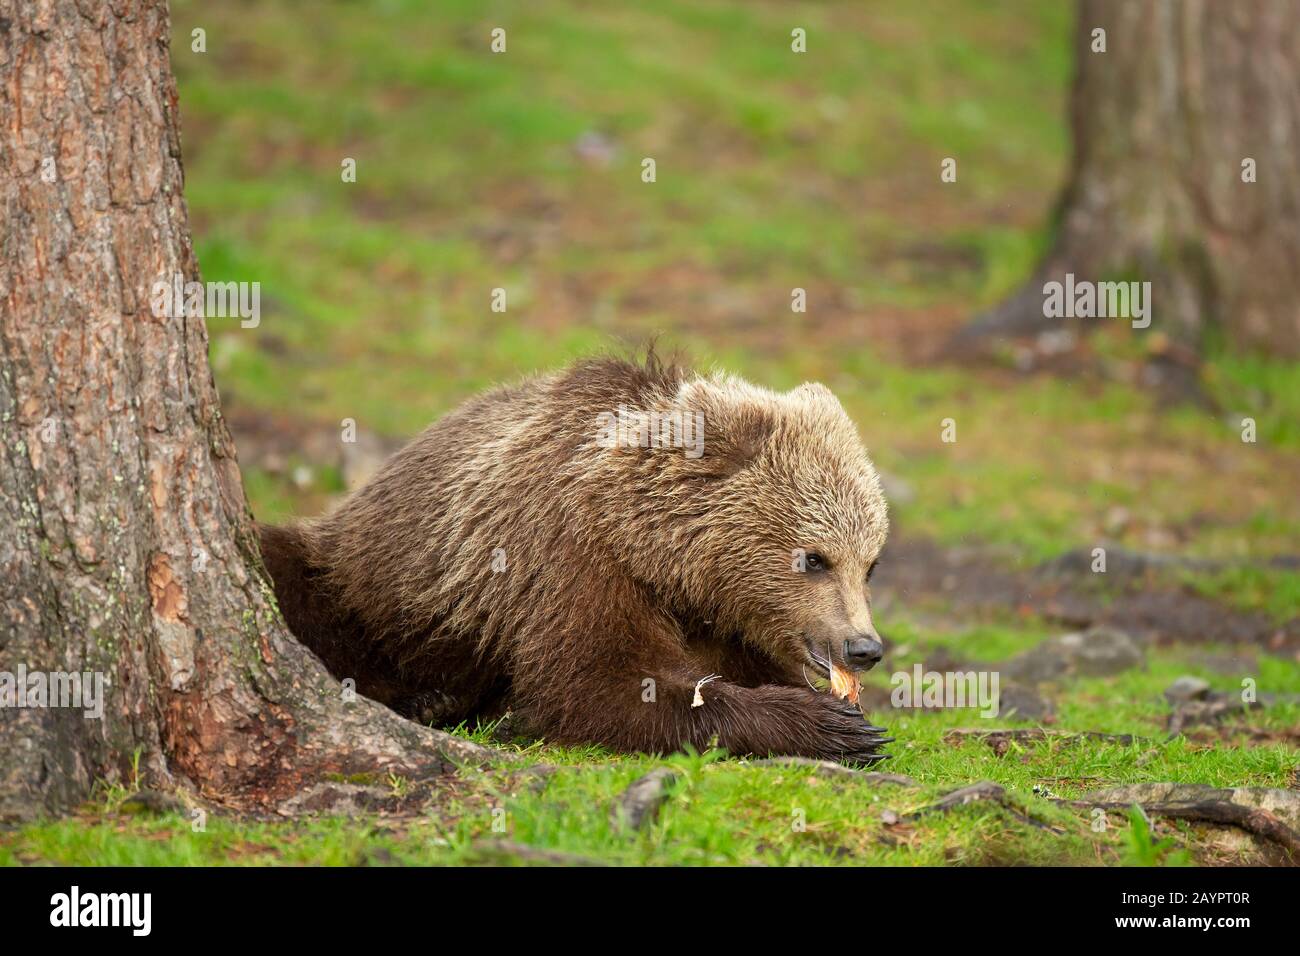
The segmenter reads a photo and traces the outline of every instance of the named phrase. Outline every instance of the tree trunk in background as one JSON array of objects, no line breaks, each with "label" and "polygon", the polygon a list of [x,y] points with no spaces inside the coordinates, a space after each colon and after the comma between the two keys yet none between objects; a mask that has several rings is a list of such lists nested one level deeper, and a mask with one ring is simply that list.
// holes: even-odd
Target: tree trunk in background
[{"label": "tree trunk in background", "polygon": [[288,795],[326,771],[425,774],[444,769],[448,758],[477,759],[488,751],[412,723],[363,698],[347,704],[340,686],[285,630],[264,577],[229,433],[209,370],[205,321],[154,317],[149,303],[154,282],[178,274],[198,280],[182,192],[177,96],[169,56],[165,2],[0,2],[0,191],[5,229],[0,259],[0,672],[99,672],[109,680],[102,719],[87,718],[80,707],[0,707],[0,819],[66,809],[88,796],[96,779],[128,780],[137,751],[141,778],[155,786],[186,786],[227,805],[260,805]]},{"label": "tree trunk in background", "polygon": [[[1029,285],[967,329],[967,340],[989,333],[1022,334],[1061,324],[1043,316],[1043,284],[1073,272],[1076,279],[1152,281],[1152,331],[1164,331],[1174,340],[1199,348],[1216,326],[1229,347],[1300,353],[1300,4],[1292,0],[1081,0],[1075,40],[1076,73],[1072,97],[1073,158],[1069,182],[1061,198],[1055,244]],[[1106,53],[1093,52],[1093,30],[1105,29]],[[1256,182],[1243,182],[1243,160],[1254,159]]]}]

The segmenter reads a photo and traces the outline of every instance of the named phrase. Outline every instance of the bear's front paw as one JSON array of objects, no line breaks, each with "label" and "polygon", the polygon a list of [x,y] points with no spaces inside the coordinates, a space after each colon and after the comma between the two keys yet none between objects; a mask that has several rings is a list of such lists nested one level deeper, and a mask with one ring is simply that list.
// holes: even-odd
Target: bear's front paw
[{"label": "bear's front paw", "polygon": [[863,765],[868,765],[890,757],[879,749],[895,739],[885,736],[885,728],[871,725],[857,705],[826,695],[818,695],[816,723],[818,736],[816,746],[819,752],[815,755],[821,758]]},{"label": "bear's front paw", "polygon": [[456,722],[456,717],[462,710],[455,698],[439,690],[429,690],[416,693],[393,702],[393,709],[404,716],[428,726],[436,726]]}]

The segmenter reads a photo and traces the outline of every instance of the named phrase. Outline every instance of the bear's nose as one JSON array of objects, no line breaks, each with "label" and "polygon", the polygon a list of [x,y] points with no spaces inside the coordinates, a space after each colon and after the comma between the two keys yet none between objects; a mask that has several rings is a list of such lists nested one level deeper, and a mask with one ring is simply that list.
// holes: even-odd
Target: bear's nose
[{"label": "bear's nose", "polygon": [[863,669],[869,669],[879,662],[883,656],[883,646],[877,639],[866,637],[860,637],[845,641],[844,649],[846,661],[853,666]]}]

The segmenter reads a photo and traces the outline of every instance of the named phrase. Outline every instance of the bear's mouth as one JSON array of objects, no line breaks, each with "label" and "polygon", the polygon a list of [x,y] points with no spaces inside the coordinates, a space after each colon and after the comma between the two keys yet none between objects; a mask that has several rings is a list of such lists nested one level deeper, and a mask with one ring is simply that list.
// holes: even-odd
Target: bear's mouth
[{"label": "bear's mouth", "polygon": [[829,677],[831,672],[831,662],[828,656],[821,655],[811,644],[806,644],[806,651],[809,662],[820,672],[821,676]]}]

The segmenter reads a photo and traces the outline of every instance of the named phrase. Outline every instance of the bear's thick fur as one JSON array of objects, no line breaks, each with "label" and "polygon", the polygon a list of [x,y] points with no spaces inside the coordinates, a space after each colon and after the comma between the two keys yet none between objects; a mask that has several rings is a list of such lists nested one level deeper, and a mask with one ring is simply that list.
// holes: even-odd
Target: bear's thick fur
[{"label": "bear's thick fur", "polygon": [[[729,376],[696,374],[650,357],[643,365],[604,357],[474,398],[426,429],[326,518],[261,529],[262,552],[288,626],[340,678],[354,677],[358,691],[420,719],[446,724],[513,711],[528,729],[556,743],[596,742],[623,751],[665,752],[715,742],[735,754],[780,754],[871,762],[886,739],[853,706],[808,686],[809,673],[827,676],[827,659],[844,664],[850,639],[874,637],[865,582],[886,539],[887,513],[879,482],[849,418],[828,389],[811,383],[781,395]],[[638,431],[640,413],[657,413],[650,430]]]}]

